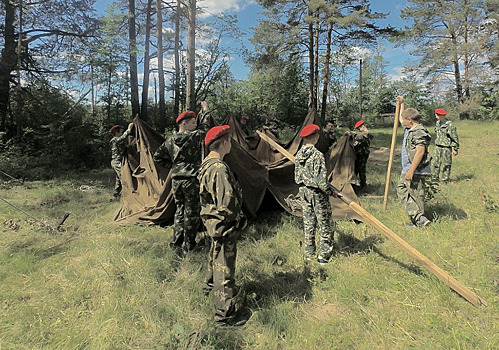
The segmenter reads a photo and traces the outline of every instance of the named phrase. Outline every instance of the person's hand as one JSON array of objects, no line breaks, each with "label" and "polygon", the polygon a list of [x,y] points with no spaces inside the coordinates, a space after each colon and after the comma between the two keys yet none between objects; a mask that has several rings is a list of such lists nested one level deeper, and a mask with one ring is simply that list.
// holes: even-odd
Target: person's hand
[{"label": "person's hand", "polygon": [[205,101],[201,101],[201,106],[203,111],[206,111],[208,109],[207,102]]},{"label": "person's hand", "polygon": [[342,194],[341,193],[336,191],[332,191],[331,194],[334,198],[338,198],[342,197]]},{"label": "person's hand", "polygon": [[452,153],[454,156],[457,156],[459,152],[457,151],[459,150],[453,150]]},{"label": "person's hand", "polygon": [[414,173],[414,170],[409,169],[406,173],[405,176],[405,180],[411,181],[413,177]]},{"label": "person's hand", "polygon": [[131,132],[132,129],[134,125],[133,123],[129,123],[127,131]]}]

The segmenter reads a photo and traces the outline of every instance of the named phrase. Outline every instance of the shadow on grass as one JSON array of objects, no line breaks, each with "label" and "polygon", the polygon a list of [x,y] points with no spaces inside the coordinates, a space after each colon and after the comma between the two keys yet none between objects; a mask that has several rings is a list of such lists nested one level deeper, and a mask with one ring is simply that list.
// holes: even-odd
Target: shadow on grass
[{"label": "shadow on grass", "polygon": [[468,173],[464,174],[459,174],[454,181],[457,182],[462,181],[466,181],[471,180],[475,178],[475,175],[471,173]]},{"label": "shadow on grass", "polygon": [[453,203],[442,203],[436,202],[438,203],[429,203],[426,208],[426,212],[431,215],[429,216],[432,218],[450,217],[456,220],[466,219],[467,215],[465,211],[461,209],[456,207]]},{"label": "shadow on grass", "polygon": [[261,273],[253,274],[251,280],[247,280],[242,283],[241,288],[245,296],[247,306],[253,309],[262,309],[274,304],[276,299],[282,301],[289,300],[306,302],[310,300],[312,296],[312,288],[310,280],[313,277],[309,267],[306,265],[302,271],[295,270],[290,272],[278,272],[272,275]]},{"label": "shadow on grass", "polygon": [[388,256],[377,249],[376,244],[384,242],[384,238],[374,235],[367,236],[364,240],[360,240],[350,234],[346,234],[338,230],[336,232],[339,252],[337,254],[351,255],[361,253],[370,253],[372,252],[377,254],[385,260],[395,263],[401,267],[417,275],[426,275],[419,266],[412,264],[406,264],[393,257]]}]

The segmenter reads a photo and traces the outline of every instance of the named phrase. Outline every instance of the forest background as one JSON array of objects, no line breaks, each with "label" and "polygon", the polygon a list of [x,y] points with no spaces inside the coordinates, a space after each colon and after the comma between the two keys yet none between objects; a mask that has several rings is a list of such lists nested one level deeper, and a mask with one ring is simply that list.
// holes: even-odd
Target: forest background
[{"label": "forest background", "polygon": [[[187,0],[110,2],[103,15],[102,5],[90,0],[28,2],[21,0],[1,0],[0,5],[0,170],[14,177],[30,179],[49,178],[61,172],[98,168],[109,163],[109,127],[114,124],[126,124],[137,114],[162,134],[173,129],[175,116],[184,109],[199,109],[199,101],[207,100],[216,120],[221,121],[229,114],[247,116],[253,129],[273,118],[285,129],[296,131],[309,109],[316,109],[323,120],[333,120],[347,129],[361,116],[373,124],[379,115],[394,112],[396,95],[406,96],[406,106],[418,108],[429,122],[433,124],[432,108],[445,106],[453,119],[498,119],[498,0],[408,1],[399,14],[406,25],[403,29],[377,25],[388,14],[372,11],[369,1],[359,0],[328,1],[324,0],[297,1],[259,0],[261,18],[250,36],[253,49],[242,52],[249,71],[247,80],[236,80],[230,69],[231,48],[224,44],[228,38],[238,38],[242,34],[235,15],[207,13],[202,1]],[[404,78],[393,82],[388,76],[383,51],[379,44],[382,38],[406,50],[414,63],[405,67]]]}]

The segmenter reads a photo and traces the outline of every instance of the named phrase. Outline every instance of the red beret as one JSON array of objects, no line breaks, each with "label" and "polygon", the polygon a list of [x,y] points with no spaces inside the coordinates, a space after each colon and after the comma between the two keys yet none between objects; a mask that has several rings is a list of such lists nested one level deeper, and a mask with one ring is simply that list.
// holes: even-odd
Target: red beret
[{"label": "red beret", "polygon": [[363,125],[364,123],[365,125],[365,121],[364,120],[360,120],[355,124],[354,129],[356,129]]},{"label": "red beret", "polygon": [[115,125],[111,127],[109,131],[111,134],[117,129],[122,129],[124,128],[120,125]]},{"label": "red beret", "polygon": [[212,143],[221,137],[229,133],[230,129],[230,125],[222,125],[220,126],[216,126],[212,128],[206,133],[205,140],[205,146],[208,146],[207,147]]},{"label": "red beret", "polygon": [[181,122],[182,120],[190,118],[195,118],[196,116],[195,112],[191,111],[184,111],[176,118],[176,122],[177,124]]},{"label": "red beret", "polygon": [[435,109],[435,114],[442,115],[447,115],[447,111],[446,113],[445,109],[444,109],[439,108]]},{"label": "red beret", "polygon": [[306,137],[311,135],[319,131],[320,129],[318,125],[314,124],[307,124],[302,130],[299,135],[301,137]]}]

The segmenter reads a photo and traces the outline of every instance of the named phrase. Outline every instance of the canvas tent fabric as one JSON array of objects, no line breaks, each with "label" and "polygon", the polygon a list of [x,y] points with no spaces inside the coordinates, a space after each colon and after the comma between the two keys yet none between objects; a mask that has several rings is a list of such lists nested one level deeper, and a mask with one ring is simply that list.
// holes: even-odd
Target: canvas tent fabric
[{"label": "canvas tent fabric", "polygon": [[[113,220],[124,223],[168,224],[172,222],[175,209],[169,171],[153,161],[152,155],[165,139],[143,121],[137,117],[133,120],[134,128],[122,169],[122,180],[123,184],[121,204]],[[231,125],[232,150],[224,159],[234,173],[243,190],[243,210],[249,217],[255,217],[268,191],[285,210],[294,215],[301,215],[297,197],[299,187],[294,181],[294,164],[277,151],[272,146],[255,134],[247,135],[242,131],[238,121],[231,115],[221,123]],[[351,185],[355,183],[353,141],[345,134],[326,157],[327,167],[331,169],[332,183],[354,201],[359,203]],[[331,198],[334,220],[349,219],[362,219],[339,199]],[[301,128],[287,144],[278,141],[290,154],[296,154],[301,145],[302,141],[298,134]],[[321,125],[316,113],[312,112],[304,119],[303,126],[312,123]],[[328,147],[322,131],[317,147],[324,152]]]}]

